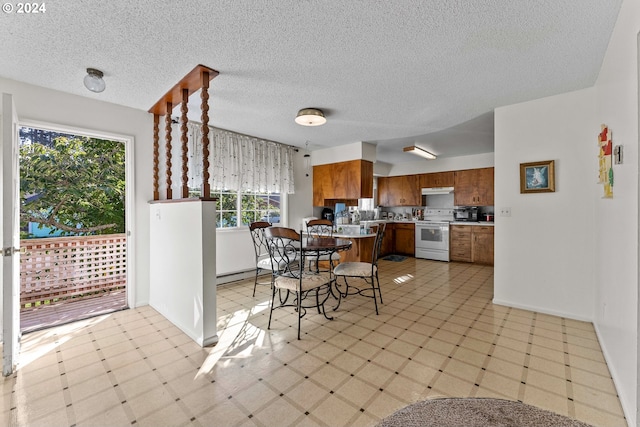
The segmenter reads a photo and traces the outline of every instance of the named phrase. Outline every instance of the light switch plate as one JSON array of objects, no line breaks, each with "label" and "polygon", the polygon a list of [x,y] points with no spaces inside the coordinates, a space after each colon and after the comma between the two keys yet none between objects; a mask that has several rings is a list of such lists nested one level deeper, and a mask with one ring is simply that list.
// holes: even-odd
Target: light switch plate
[{"label": "light switch plate", "polygon": [[613,154],[614,160],[614,164],[622,164],[623,162],[623,147],[622,145],[618,145],[614,147]]},{"label": "light switch plate", "polygon": [[499,209],[500,216],[506,217],[510,217],[511,215],[511,208],[509,207],[504,207]]}]

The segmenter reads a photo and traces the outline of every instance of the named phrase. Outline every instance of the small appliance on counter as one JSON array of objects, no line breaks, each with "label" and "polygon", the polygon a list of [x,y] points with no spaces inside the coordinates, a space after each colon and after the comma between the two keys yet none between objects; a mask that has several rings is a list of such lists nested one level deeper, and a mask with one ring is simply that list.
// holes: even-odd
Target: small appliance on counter
[{"label": "small appliance on counter", "polygon": [[322,211],[321,215],[322,219],[324,219],[329,220],[333,222],[334,220],[334,212],[332,209],[328,208],[324,208]]},{"label": "small appliance on counter", "polygon": [[454,221],[465,221],[478,222],[478,207],[460,206],[454,208],[453,212],[454,216]]},{"label": "small appliance on counter", "polygon": [[482,215],[483,221],[488,222],[493,222],[494,220],[494,214],[492,213],[483,213]]}]

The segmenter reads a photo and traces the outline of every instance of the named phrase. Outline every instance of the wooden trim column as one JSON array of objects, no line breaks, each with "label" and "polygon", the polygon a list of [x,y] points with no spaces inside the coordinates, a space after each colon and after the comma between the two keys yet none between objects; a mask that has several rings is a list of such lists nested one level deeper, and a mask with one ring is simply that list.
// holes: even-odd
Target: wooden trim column
[{"label": "wooden trim column", "polygon": [[203,182],[201,187],[203,199],[211,199],[210,192],[209,136],[208,95],[209,82],[218,75],[218,71],[202,65],[197,65],[162,97],[154,105],[148,112],[154,114],[154,173],[153,178],[154,200],[159,200],[159,189],[158,138],[160,116],[165,116],[166,152],[166,167],[167,199],[172,199],[172,178],[171,115],[173,106],[182,103],[181,112],[182,171],[181,198],[188,198],[188,129],[187,125],[188,99],[196,91],[201,90],[202,108],[203,158]]},{"label": "wooden trim column", "polygon": [[172,120],[171,116],[172,110],[172,105],[169,101],[166,106],[165,123],[165,139],[166,161],[166,182],[167,186],[166,191],[166,197],[168,200],[172,199],[172,170],[171,172],[172,164],[172,143],[171,145],[172,139],[171,133],[172,131]]},{"label": "wooden trim column", "polygon": [[209,181],[210,175],[209,169],[210,165],[209,158],[210,153],[209,146],[210,143],[209,138],[209,124],[208,126],[209,118],[208,114],[209,106],[208,102],[209,96],[208,92],[210,76],[208,71],[202,71],[201,106],[202,137],[203,153],[203,177],[201,197],[205,200],[209,200],[211,198]]},{"label": "wooden trim column", "polygon": [[182,153],[182,191],[181,198],[189,198],[188,177],[188,125],[187,127],[188,117],[187,119],[189,93],[188,89],[182,89],[181,122],[181,131]]},{"label": "wooden trim column", "polygon": [[153,135],[153,200],[160,200],[159,193],[159,127],[160,117],[158,114],[154,114]]}]

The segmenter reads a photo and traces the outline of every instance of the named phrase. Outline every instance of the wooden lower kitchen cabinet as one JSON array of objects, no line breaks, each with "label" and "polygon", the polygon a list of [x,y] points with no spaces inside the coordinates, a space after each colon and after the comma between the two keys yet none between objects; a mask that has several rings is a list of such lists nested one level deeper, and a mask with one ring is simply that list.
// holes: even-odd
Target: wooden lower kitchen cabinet
[{"label": "wooden lower kitchen cabinet", "polygon": [[394,253],[412,256],[415,256],[415,224],[411,223],[394,223]]},{"label": "wooden lower kitchen cabinet", "polygon": [[481,264],[494,265],[494,226],[480,225],[451,225],[450,232],[450,261],[471,262]]},{"label": "wooden lower kitchen cabinet", "polygon": [[472,226],[462,225],[451,225],[450,230],[450,261],[472,262],[471,237],[471,230]]},{"label": "wooden lower kitchen cabinet", "polygon": [[474,225],[472,228],[472,257],[474,263],[493,265],[494,263],[494,226],[486,226]]},{"label": "wooden lower kitchen cabinet", "polygon": [[394,237],[395,223],[387,223],[386,226],[382,243],[380,251],[380,258],[390,254],[394,254]]}]

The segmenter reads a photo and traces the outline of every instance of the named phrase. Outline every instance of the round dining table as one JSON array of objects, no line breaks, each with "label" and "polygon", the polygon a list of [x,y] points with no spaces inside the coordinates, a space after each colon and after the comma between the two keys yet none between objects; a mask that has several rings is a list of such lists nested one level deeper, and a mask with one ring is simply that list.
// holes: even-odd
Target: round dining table
[{"label": "round dining table", "polygon": [[327,253],[347,250],[351,247],[352,243],[350,240],[346,239],[330,237],[303,237],[301,240],[301,248],[305,253],[310,252],[316,252]]},{"label": "round dining table", "polygon": [[[318,258],[322,255],[329,255],[329,259],[333,253],[350,249],[352,245],[352,241],[347,239],[330,237],[301,237],[301,251],[305,253],[305,257],[314,256],[314,253]],[[337,310],[340,305],[342,294],[337,287],[337,282],[333,274],[333,262],[329,261],[330,277],[331,275],[329,289],[331,295],[339,302],[333,310]],[[318,269],[318,262],[316,262],[316,269]]]}]

